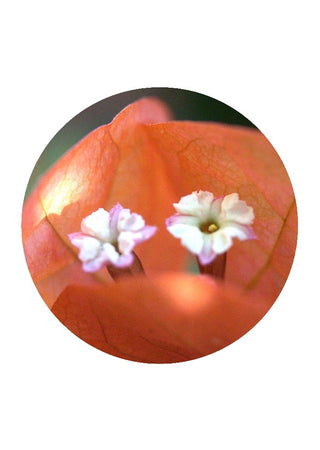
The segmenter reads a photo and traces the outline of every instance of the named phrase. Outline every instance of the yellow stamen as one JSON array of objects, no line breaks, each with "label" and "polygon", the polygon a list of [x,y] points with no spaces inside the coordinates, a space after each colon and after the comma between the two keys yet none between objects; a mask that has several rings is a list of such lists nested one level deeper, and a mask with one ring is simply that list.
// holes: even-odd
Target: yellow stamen
[{"label": "yellow stamen", "polygon": [[218,228],[216,224],[211,224],[210,226],[209,224],[208,231],[211,233],[217,230]]}]

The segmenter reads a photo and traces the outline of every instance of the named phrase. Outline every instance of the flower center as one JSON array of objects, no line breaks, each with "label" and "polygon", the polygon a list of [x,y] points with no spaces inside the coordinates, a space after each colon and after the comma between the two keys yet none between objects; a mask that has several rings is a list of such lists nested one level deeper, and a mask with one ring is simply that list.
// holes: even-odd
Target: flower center
[{"label": "flower center", "polygon": [[200,231],[201,231],[205,233],[211,233],[215,232],[218,228],[218,226],[214,223],[205,223],[200,226]]}]

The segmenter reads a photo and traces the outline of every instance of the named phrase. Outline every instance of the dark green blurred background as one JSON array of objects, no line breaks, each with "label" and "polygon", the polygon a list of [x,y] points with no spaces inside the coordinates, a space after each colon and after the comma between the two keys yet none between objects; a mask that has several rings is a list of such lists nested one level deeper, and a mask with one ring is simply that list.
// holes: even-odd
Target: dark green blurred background
[{"label": "dark green blurred background", "polygon": [[157,97],[163,100],[171,110],[173,115],[174,120],[207,121],[246,126],[247,127],[255,127],[249,120],[232,108],[221,102],[209,97],[192,91],[170,88],[148,88],[129,91],[112,96],[97,103],[84,110],[68,122],[53,138],[46,147],[38,160],[32,173],[26,191],[26,197],[31,191],[41,176],[59,157],[90,132],[101,125],[107,124],[124,108],[129,104],[140,98],[150,96]]}]

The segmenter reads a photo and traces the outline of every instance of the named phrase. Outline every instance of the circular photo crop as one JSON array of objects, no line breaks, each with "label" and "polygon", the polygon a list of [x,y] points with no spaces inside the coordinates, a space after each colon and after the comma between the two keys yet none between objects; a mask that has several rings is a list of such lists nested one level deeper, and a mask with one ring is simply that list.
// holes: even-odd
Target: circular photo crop
[{"label": "circular photo crop", "polygon": [[73,333],[92,346],[111,355],[133,361],[149,363],[171,363],[192,360],[215,352],[229,345],[249,331],[266,313],[280,294],[291,269],[297,241],[297,212],[293,189],[284,165],[269,141],[252,123],[232,108],[212,98],[190,91],[166,88],[151,88],[125,92],[106,99],[83,111],[58,132],[41,155],[30,178],[25,197],[22,219],[23,246],[30,274],[41,296],[56,317]]}]

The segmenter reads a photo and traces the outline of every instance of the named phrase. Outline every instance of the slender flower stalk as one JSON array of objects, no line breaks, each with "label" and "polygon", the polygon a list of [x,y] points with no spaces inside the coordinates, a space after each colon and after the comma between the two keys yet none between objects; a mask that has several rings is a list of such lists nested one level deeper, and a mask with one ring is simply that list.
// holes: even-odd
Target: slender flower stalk
[{"label": "slender flower stalk", "polygon": [[133,251],[135,246],[153,236],[157,229],[155,226],[146,226],[143,217],[135,213],[131,213],[129,209],[125,209],[120,204],[116,204],[109,212],[101,208],[91,214],[82,220],[81,225],[81,232],[69,234],[68,236],[72,244],[80,250],[78,256],[82,263],[82,267],[85,272],[94,272],[101,269],[103,266],[107,266],[109,272],[114,279],[124,275],[138,273],[144,273],[142,265],[138,258]]},{"label": "slender flower stalk", "polygon": [[240,240],[255,239],[256,237],[250,226],[254,219],[254,213],[252,207],[249,207],[244,201],[240,200],[237,193],[230,194],[223,197],[215,198],[212,193],[205,191],[198,191],[186,196],[182,197],[179,202],[174,204],[177,213],[166,220],[166,225],[169,232],[175,237],[180,238],[182,245],[187,248],[190,252],[197,256],[198,265],[201,273],[206,273],[218,278],[224,278],[226,263],[226,253],[232,245],[235,237]]},{"label": "slender flower stalk", "polygon": [[217,255],[216,257],[211,263],[204,265],[200,263],[199,258],[197,258],[198,268],[199,266],[199,271],[201,274],[205,274],[217,279],[224,279],[226,267],[227,253],[222,253],[224,254]]},{"label": "slender flower stalk", "polygon": [[133,252],[132,251],[133,260],[131,265],[130,266],[122,267],[117,267],[111,264],[107,264],[107,269],[111,277],[116,281],[126,276],[145,275],[144,269],[140,260],[137,255]]}]

